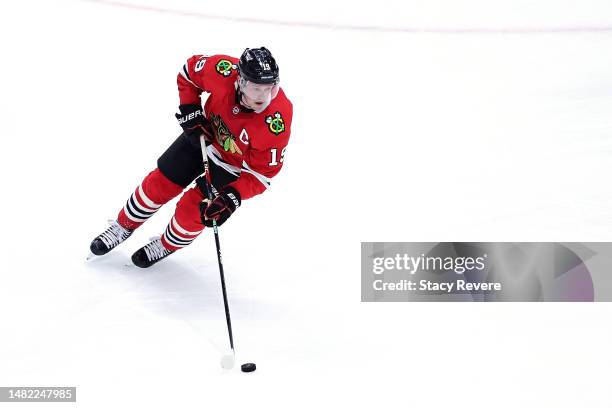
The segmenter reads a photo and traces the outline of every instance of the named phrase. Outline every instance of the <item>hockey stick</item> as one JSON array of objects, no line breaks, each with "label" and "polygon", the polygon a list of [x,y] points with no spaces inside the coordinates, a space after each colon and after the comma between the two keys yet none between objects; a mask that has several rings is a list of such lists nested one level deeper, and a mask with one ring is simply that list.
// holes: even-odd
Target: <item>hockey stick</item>
[{"label": "hockey stick", "polygon": [[[213,228],[216,246],[218,263],[220,275],[225,313],[229,338],[231,350],[231,354],[224,355],[221,361],[222,368],[231,369],[234,364],[235,355],[232,330],[230,314],[225,281],[220,245],[219,234],[217,224],[215,220],[213,220]],[[214,198],[213,193],[211,188],[212,184],[207,154],[204,133],[200,137],[200,143],[202,152],[204,169],[204,175],[206,179],[206,191],[207,197],[211,202]]]}]

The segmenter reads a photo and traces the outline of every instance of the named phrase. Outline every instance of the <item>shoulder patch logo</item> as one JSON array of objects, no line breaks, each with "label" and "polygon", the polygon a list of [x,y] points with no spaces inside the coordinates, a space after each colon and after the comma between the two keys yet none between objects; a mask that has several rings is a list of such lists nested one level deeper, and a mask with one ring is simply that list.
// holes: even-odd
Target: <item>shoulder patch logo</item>
[{"label": "shoulder patch logo", "polygon": [[217,62],[217,63],[215,67],[216,68],[216,72],[226,77],[230,76],[232,72],[232,71],[237,69],[237,65],[233,64],[230,60],[222,59]]},{"label": "shoulder patch logo", "polygon": [[268,124],[268,128],[273,135],[278,135],[285,131],[285,123],[280,112],[276,111],[274,115],[270,115],[265,118],[266,123]]}]

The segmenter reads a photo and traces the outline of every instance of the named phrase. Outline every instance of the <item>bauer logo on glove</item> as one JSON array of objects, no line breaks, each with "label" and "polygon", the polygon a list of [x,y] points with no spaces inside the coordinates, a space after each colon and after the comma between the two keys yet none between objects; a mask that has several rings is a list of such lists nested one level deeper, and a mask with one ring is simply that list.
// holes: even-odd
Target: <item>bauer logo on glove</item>
[{"label": "bauer logo on glove", "polygon": [[199,137],[203,134],[207,142],[212,142],[213,138],[212,133],[212,128],[209,121],[206,118],[203,113],[202,108],[199,104],[184,104],[179,106],[180,114],[175,114],[179,124],[182,128],[186,137],[188,138],[191,144],[195,147],[199,147],[200,145]]},{"label": "bauer logo on glove", "polygon": [[188,114],[184,116],[181,116],[177,114],[178,121],[181,126],[185,123],[191,121],[192,121],[197,118],[195,117],[202,116],[202,112],[201,109],[194,112]]}]

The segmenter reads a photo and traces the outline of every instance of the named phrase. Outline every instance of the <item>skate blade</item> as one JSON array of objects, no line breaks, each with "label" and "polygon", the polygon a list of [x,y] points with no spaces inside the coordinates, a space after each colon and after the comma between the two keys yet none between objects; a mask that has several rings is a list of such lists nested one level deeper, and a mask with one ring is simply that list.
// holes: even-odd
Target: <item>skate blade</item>
[{"label": "skate blade", "polygon": [[[101,258],[102,256],[95,255],[91,251],[87,256],[85,260],[86,263],[90,262],[98,258]],[[123,266],[127,268],[131,268],[136,266],[131,262],[127,263],[124,263]]]}]

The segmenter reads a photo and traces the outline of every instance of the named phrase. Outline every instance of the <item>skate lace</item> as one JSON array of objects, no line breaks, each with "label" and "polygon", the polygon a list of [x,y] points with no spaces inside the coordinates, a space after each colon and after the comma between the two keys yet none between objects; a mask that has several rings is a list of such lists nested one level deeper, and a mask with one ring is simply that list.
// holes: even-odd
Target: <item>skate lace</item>
[{"label": "skate lace", "polygon": [[150,261],[157,260],[162,258],[172,252],[165,248],[161,242],[161,238],[156,238],[150,243],[145,246],[144,249],[147,256]]},{"label": "skate lace", "polygon": [[115,221],[109,221],[110,227],[100,235],[100,238],[105,244],[108,248],[112,248],[116,246],[120,243],[124,241],[130,235],[130,231],[124,228]]}]

